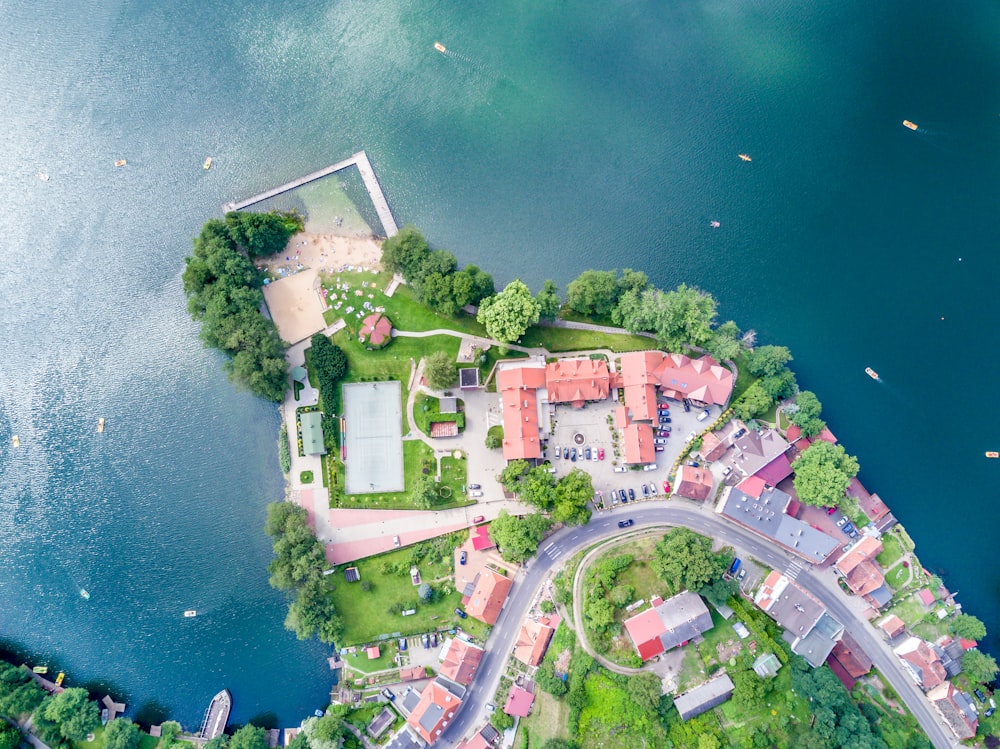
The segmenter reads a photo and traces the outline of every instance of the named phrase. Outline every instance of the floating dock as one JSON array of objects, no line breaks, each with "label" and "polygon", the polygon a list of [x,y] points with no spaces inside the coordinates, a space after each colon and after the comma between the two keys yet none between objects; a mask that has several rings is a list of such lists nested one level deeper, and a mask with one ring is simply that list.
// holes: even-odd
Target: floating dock
[{"label": "floating dock", "polygon": [[232,698],[230,693],[227,689],[223,689],[213,698],[207,711],[198,734],[199,737],[205,740],[210,740],[217,737],[223,733],[227,724],[232,705]]},{"label": "floating dock", "polygon": [[244,200],[227,203],[223,206],[223,213],[243,210],[251,206],[342,170],[356,166],[382,225],[388,238],[398,233],[398,228],[377,178],[365,151],[360,151],[349,158]]}]

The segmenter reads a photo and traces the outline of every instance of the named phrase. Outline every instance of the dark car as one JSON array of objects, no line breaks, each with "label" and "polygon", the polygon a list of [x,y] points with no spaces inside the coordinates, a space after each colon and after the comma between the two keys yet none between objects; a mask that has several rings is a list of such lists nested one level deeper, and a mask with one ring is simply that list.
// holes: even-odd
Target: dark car
[{"label": "dark car", "polygon": [[627,497],[626,493],[624,489],[618,491],[618,495],[622,503],[627,503]]},{"label": "dark car", "polygon": [[461,618],[464,619],[468,616],[466,612],[459,608],[455,608],[454,613]]},{"label": "dark car", "polygon": [[688,399],[684,399],[683,401],[683,405],[685,412],[690,412],[690,403]]},{"label": "dark car", "polygon": [[398,642],[399,650],[402,651],[406,651],[408,646],[405,638],[400,638]]},{"label": "dark car", "polygon": [[741,564],[741,559],[735,558],[731,565],[729,569],[729,574],[732,575],[736,573],[739,569]]},{"label": "dark car", "polygon": [[567,447],[563,447],[562,452],[562,458],[564,459],[568,459],[569,457],[569,448]]},{"label": "dark car", "polygon": [[643,484],[642,487],[643,496],[648,498],[650,496],[649,494],[649,490],[647,485]]},{"label": "dark car", "polygon": [[585,456],[585,459],[589,461],[590,460],[592,459],[592,450],[590,446],[586,447],[584,452]]},{"label": "dark car", "polygon": [[665,424],[672,423],[672,420],[670,416],[660,416],[658,420],[660,425]]},{"label": "dark car", "polygon": [[737,439],[743,436],[746,432],[746,428],[741,428],[733,435],[733,439]]},{"label": "dark car", "polygon": [[843,525],[841,529],[846,535],[850,535],[852,530],[856,530],[852,523],[848,522]]},{"label": "dark car", "polygon": [[626,528],[632,526],[634,521],[632,519],[623,520],[618,522],[618,528]]},{"label": "dark car", "polygon": [[687,462],[686,460],[686,465],[697,468],[698,466],[699,468],[699,463],[696,461],[692,460],[688,460]]},{"label": "dark car", "polygon": [[474,490],[479,490],[482,488],[480,484],[476,483],[472,483],[474,484],[469,484],[469,489]]},{"label": "dark car", "polygon": [[661,445],[655,445],[654,447],[654,451],[657,452],[663,452],[665,451],[665,447]]},{"label": "dark car", "polygon": [[467,560],[467,553],[466,551],[462,551],[461,553],[460,551],[460,556],[459,561],[460,565],[465,565]]},{"label": "dark car", "polygon": [[629,487],[628,492],[629,499],[634,501],[635,499],[635,493],[633,489]]},{"label": "dark car", "polygon": [[395,701],[395,695],[389,688],[384,688],[381,693],[384,697],[390,701]]},{"label": "dark car", "polygon": [[977,698],[980,702],[985,703],[986,699],[985,695],[979,688],[974,689],[974,693]]},{"label": "dark car", "polygon": [[574,463],[577,459],[577,451],[576,447],[572,447],[570,451],[570,460]]},{"label": "dark car", "polygon": [[430,637],[431,645],[432,648],[436,648],[438,644],[438,640],[437,633],[431,633]]},{"label": "dark car", "polygon": [[425,649],[430,647],[430,640],[429,636],[426,632],[421,638],[422,644]]}]

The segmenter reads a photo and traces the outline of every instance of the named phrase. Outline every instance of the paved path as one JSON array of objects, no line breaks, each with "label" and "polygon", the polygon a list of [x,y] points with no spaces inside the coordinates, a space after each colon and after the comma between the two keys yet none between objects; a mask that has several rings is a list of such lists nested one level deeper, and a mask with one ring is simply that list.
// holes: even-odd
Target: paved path
[{"label": "paved path", "polygon": [[655,340],[654,333],[644,332],[633,333],[621,327],[606,326],[560,319],[553,320],[541,320],[535,325],[546,327],[554,327],[579,330],[584,330],[615,335],[637,335]]},{"label": "paved path", "polygon": [[872,659],[875,665],[911,711],[936,748],[941,749],[960,746],[920,690],[900,664],[890,647],[861,614],[868,605],[854,597],[846,597],[838,586],[836,576],[829,571],[801,570],[801,561],[750,532],[723,519],[707,508],[685,500],[672,499],[615,509],[594,517],[587,526],[562,529],[542,542],[538,555],[520,572],[490,637],[489,644],[467,698],[451,725],[447,727],[438,745],[452,748],[486,720],[485,703],[492,699],[521,624],[538,589],[562,560],[602,539],[618,532],[617,521],[631,516],[638,530],[671,526],[685,526],[733,546],[741,555],[748,555],[795,578],[796,582],[819,599]]}]

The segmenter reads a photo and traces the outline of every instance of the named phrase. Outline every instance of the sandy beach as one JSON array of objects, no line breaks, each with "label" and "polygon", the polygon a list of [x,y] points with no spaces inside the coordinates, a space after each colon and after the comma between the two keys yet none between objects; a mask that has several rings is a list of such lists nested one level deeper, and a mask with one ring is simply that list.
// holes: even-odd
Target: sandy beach
[{"label": "sandy beach", "polygon": [[338,271],[348,266],[357,268],[380,269],[381,247],[381,240],[374,240],[370,236],[353,237],[305,232],[300,232],[291,237],[283,253],[264,259],[257,264],[267,269],[274,277],[280,278],[308,268],[315,269],[322,273],[330,273]]}]

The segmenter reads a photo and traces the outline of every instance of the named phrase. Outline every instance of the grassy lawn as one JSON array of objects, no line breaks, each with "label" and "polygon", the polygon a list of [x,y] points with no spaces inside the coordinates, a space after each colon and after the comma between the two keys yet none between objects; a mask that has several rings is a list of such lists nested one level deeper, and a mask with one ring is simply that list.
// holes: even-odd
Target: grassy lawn
[{"label": "grassy lawn", "polygon": [[[103,749],[104,745],[104,739],[105,727],[103,725],[94,730],[94,741],[77,741],[71,742],[72,749]],[[140,736],[139,749],[155,749],[160,740],[144,732]],[[193,746],[190,742],[175,740],[175,744],[179,747],[187,748]]]},{"label": "grassy lawn", "polygon": [[552,352],[577,351],[604,348],[619,352],[653,349],[657,347],[654,340],[626,333],[620,334],[611,334],[591,331],[541,326],[534,326],[528,330],[518,344],[527,347],[543,347]]},{"label": "grassy lawn", "polygon": [[388,640],[379,644],[380,658],[370,659],[363,649],[359,648],[356,653],[345,655],[344,659],[355,671],[366,674],[370,674],[396,667],[395,657],[398,652],[398,645],[396,640]]},{"label": "grassy lawn", "polygon": [[733,360],[737,366],[739,373],[732,395],[729,402],[734,404],[744,392],[758,379],[749,373],[747,368],[748,364],[745,352]]},{"label": "grassy lawn", "polygon": [[622,553],[632,554],[635,558],[632,564],[617,577],[618,584],[631,585],[635,588],[634,600],[644,599],[648,602],[653,594],[666,595],[665,585],[659,577],[650,566],[650,561],[655,558],[654,549],[658,537],[644,537],[631,542],[624,547],[617,547],[612,556]]},{"label": "grassy lawn", "polygon": [[466,504],[466,496],[463,492],[467,479],[467,461],[464,456],[460,458],[450,456],[441,458],[441,486],[451,488],[451,495],[446,501],[451,502],[450,506],[457,506]]},{"label": "grassy lawn", "polygon": [[921,621],[927,615],[922,606],[912,595],[905,599],[891,608],[891,612],[898,616],[911,628]]},{"label": "grassy lawn", "polygon": [[536,689],[536,696],[531,715],[527,718],[521,720],[514,746],[519,749],[534,749],[541,746],[550,739],[557,738],[569,741],[572,738],[569,733],[568,722],[569,707],[564,699],[558,700],[542,690]]},{"label": "grassy lawn", "polygon": [[[470,633],[475,627],[471,618],[463,620],[453,613],[461,601],[461,594],[454,590],[452,578],[452,552],[461,542],[464,534],[452,534],[447,536],[352,563],[358,570],[362,580],[371,583],[372,589],[366,593],[359,583],[345,583],[341,571],[330,577],[337,579],[332,595],[338,613],[345,623],[344,646],[360,645],[376,641],[381,636],[399,637],[435,630],[445,630],[460,625]],[[416,586],[412,585],[409,570],[416,558],[422,579],[439,591],[439,598],[431,603],[420,602]],[[389,611],[398,602],[406,608],[416,608],[417,613],[406,617]]]},{"label": "grassy lawn", "polygon": [[[420,391],[415,397],[414,404],[414,415],[415,427],[426,435],[430,435],[431,424],[440,420],[440,399]],[[460,433],[464,428],[465,424],[464,401],[458,399],[457,406],[459,410],[456,414],[447,414],[445,418],[452,418],[457,422]]]},{"label": "grassy lawn", "polygon": [[722,715],[726,735],[732,746],[746,746],[749,742],[745,741],[752,727],[763,727],[774,744],[784,746],[788,741],[788,732],[784,727],[789,722],[807,724],[811,721],[810,703],[807,699],[794,695],[791,690],[791,668],[785,665],[772,680],[771,690],[766,700],[751,710],[742,709],[730,700],[715,710]]},{"label": "grassy lawn", "polygon": [[886,573],[885,579],[887,583],[894,591],[898,591],[902,589],[910,578],[910,570],[900,565],[894,569]]}]

